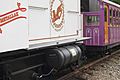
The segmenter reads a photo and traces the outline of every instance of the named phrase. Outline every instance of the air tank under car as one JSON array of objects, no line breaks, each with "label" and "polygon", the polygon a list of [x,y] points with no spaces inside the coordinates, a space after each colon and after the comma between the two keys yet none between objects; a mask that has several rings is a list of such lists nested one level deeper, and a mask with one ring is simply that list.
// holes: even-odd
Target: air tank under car
[{"label": "air tank under car", "polygon": [[47,51],[48,53],[46,56],[46,58],[47,62],[50,67],[55,69],[59,69],[63,67],[76,62],[80,60],[82,52],[79,46],[75,45],[71,46],[67,46],[59,48],[53,49]]}]

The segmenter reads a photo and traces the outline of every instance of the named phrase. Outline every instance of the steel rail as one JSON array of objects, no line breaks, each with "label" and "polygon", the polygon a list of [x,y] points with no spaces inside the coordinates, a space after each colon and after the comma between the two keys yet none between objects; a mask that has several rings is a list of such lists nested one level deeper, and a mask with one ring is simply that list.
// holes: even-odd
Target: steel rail
[{"label": "steel rail", "polygon": [[106,55],[106,56],[96,60],[87,64],[83,66],[78,69],[77,69],[74,71],[56,80],[65,80],[71,77],[72,76],[76,75],[77,74],[84,69],[86,69],[92,66],[93,66],[98,63],[106,59],[111,57],[116,54],[120,52],[120,49],[114,52],[109,55]]}]

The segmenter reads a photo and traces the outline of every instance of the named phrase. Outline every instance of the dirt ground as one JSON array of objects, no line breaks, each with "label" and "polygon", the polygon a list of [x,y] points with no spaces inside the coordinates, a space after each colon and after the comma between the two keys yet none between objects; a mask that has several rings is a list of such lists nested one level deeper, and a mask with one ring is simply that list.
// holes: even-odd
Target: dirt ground
[{"label": "dirt ground", "polygon": [[97,64],[92,67],[88,68],[90,69],[83,70],[80,74],[76,75],[77,78],[79,78],[79,77],[83,79],[84,80],[120,80],[120,54],[117,54],[113,56]]}]

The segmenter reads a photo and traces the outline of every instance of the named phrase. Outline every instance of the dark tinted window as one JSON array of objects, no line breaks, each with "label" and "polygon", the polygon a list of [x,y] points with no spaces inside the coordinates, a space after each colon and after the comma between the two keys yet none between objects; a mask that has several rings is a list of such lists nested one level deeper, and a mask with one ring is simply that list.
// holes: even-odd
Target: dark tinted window
[{"label": "dark tinted window", "polygon": [[115,17],[115,10],[113,10],[113,17]]},{"label": "dark tinted window", "polygon": [[110,9],[110,24],[112,24],[112,9]]},{"label": "dark tinted window", "polygon": [[110,16],[112,16],[112,9],[110,9]]},{"label": "dark tinted window", "polygon": [[80,0],[81,2],[81,11],[84,12],[88,12],[89,10],[89,0]]},{"label": "dark tinted window", "polygon": [[116,17],[118,17],[118,13],[120,12],[116,11]]},{"label": "dark tinted window", "polygon": [[107,8],[105,8],[104,13],[105,22],[107,22]]}]

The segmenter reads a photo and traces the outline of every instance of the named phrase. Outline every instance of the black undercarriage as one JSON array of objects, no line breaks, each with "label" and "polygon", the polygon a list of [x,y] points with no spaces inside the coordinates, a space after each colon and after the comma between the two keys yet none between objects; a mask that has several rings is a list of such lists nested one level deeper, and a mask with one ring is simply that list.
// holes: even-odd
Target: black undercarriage
[{"label": "black undercarriage", "polygon": [[110,54],[114,51],[119,49],[120,47],[120,43],[113,43],[115,44],[110,44],[102,46],[86,46],[86,53],[87,57],[96,56],[94,55],[99,55],[103,56],[107,54]]},{"label": "black undercarriage", "polygon": [[[53,72],[51,67],[49,67],[46,61],[45,56],[48,49],[50,49],[58,47],[66,46],[71,45],[76,43],[71,43],[73,44],[63,45],[57,46],[53,46],[48,48],[42,49],[24,50],[13,51],[11,52],[1,53],[0,56],[0,80],[54,80],[56,79],[54,75],[55,75],[57,74],[53,74],[57,71],[54,71],[54,73],[51,72]],[[66,69],[69,65],[66,65],[68,66],[65,66]],[[78,46],[82,47],[81,45]]]},{"label": "black undercarriage", "polygon": [[[56,80],[57,76],[56,78],[57,75],[59,77],[63,75],[58,75],[63,71],[69,69],[73,70],[73,66],[76,66],[76,63],[72,64],[72,65],[70,64],[66,66],[65,66],[61,69],[58,71],[54,71],[56,70],[52,71],[54,70],[49,66],[48,65],[45,58],[46,52],[48,53],[48,49],[52,49],[57,47],[55,46],[56,47],[52,47],[43,49],[25,50],[20,50],[11,52],[1,53],[0,56],[0,80]],[[83,44],[81,45],[82,44],[77,44],[82,50],[82,55],[80,64],[81,64],[83,60],[83,63],[86,57],[87,55],[87,57],[96,55],[100,55],[104,56],[108,51],[109,55],[111,52],[120,48],[120,44],[116,43],[118,44],[111,45],[101,46],[84,46]],[[59,48],[60,47],[62,47],[63,45],[61,46],[57,46]],[[64,45],[64,46],[68,46],[69,45]],[[69,44],[72,45],[74,44]],[[57,73],[59,74],[56,74]]]}]

